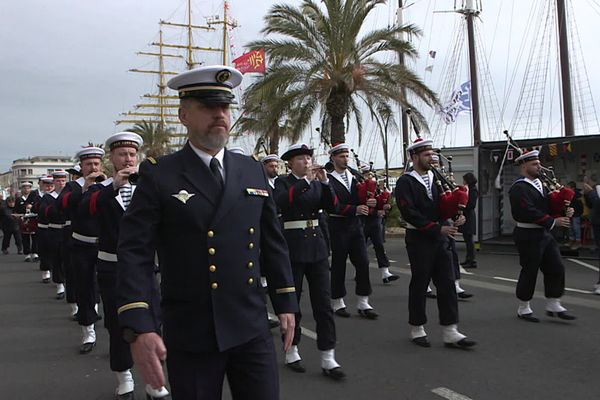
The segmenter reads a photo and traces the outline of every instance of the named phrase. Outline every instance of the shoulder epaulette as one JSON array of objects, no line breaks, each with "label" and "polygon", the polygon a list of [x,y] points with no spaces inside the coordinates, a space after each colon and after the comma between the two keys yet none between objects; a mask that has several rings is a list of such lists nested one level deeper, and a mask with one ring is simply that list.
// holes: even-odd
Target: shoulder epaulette
[{"label": "shoulder epaulette", "polygon": [[156,165],[158,163],[156,159],[152,157],[147,157],[147,161],[151,163],[152,165]]}]

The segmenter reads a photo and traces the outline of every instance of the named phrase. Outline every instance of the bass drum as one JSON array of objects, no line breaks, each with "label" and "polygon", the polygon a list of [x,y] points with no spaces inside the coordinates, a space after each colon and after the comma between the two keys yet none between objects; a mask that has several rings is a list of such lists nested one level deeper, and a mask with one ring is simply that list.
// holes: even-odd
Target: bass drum
[{"label": "bass drum", "polygon": [[22,235],[23,234],[32,234],[36,233],[37,229],[37,217],[20,217],[19,219],[19,223]]}]

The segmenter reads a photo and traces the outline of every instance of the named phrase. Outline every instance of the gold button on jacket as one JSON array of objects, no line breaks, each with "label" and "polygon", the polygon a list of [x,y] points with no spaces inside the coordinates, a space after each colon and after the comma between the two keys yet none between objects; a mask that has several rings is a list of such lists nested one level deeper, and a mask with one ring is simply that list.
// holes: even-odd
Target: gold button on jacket
[{"label": "gold button on jacket", "polygon": [[217,289],[218,287],[218,283],[214,282],[211,284],[211,288],[213,289]]},{"label": "gold button on jacket", "polygon": [[209,270],[211,272],[215,272],[216,270],[216,266],[214,265],[210,265]]},{"label": "gold button on jacket", "polygon": [[210,255],[215,255],[216,251],[214,248],[210,248],[209,247],[208,252]]}]

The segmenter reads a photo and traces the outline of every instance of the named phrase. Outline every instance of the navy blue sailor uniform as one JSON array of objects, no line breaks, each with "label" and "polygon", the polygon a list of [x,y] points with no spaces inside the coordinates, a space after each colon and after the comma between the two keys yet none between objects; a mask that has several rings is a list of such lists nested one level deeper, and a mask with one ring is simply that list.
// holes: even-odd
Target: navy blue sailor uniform
[{"label": "navy blue sailor uniform", "polygon": [[53,203],[54,199],[49,193],[43,193],[40,198],[38,203],[34,205],[34,210],[38,215],[38,232],[37,230],[38,240],[39,268],[41,272],[50,272],[52,268],[52,253],[50,252],[49,237],[49,218],[46,211],[49,205]]},{"label": "navy blue sailor uniform", "polygon": [[[83,187],[85,180],[80,178],[68,183],[61,193],[60,205],[71,218],[72,239],[71,246],[70,268],[74,275],[75,287],[75,299],[77,303],[77,320],[80,326],[89,326],[95,323],[99,318],[95,307],[99,300],[96,278],[96,266],[98,250],[98,223],[96,218],[89,215],[86,205],[81,203],[84,196]],[[69,287],[69,275],[66,282]]]},{"label": "navy blue sailor uniform", "polygon": [[[288,245],[292,269],[294,276],[296,292],[299,303],[303,287],[304,276],[308,281],[311,304],[316,325],[318,349],[323,351],[335,348],[336,336],[333,312],[330,301],[331,296],[328,258],[329,254],[328,246],[320,224],[320,209],[330,209],[334,207],[337,199],[330,185],[314,180],[310,182],[303,178],[299,179],[292,174],[275,180],[275,201],[282,213],[283,233]],[[296,324],[293,344],[298,346],[301,336],[301,324],[302,314],[300,310],[296,314]]]},{"label": "navy blue sailor uniform", "polygon": [[[34,206],[40,199],[38,191],[32,191],[26,196],[21,196],[16,199],[15,206],[15,213],[24,215],[28,213],[27,206],[31,205],[30,213],[33,213]],[[34,255],[38,253],[36,230],[32,230],[30,231],[22,231],[23,251],[27,261]],[[28,217],[33,218],[38,219],[35,217]]]},{"label": "navy blue sailor uniform", "polygon": [[529,301],[534,294],[538,270],[541,270],[544,275],[545,298],[559,298],[564,294],[565,278],[565,272],[558,244],[550,232],[554,225],[554,219],[549,214],[549,201],[546,190],[537,179],[538,187],[534,181],[521,177],[515,181],[509,191],[512,215],[517,224],[512,234],[519,253],[520,265],[522,267],[516,289],[517,298],[523,301]]},{"label": "navy blue sailor uniform", "polygon": [[45,209],[45,214],[48,219],[47,241],[48,247],[48,253],[52,274],[52,281],[57,284],[65,284],[65,272],[63,246],[63,231],[65,220],[64,214],[61,211],[59,204],[59,194],[55,191],[47,194],[48,203]]},{"label": "navy blue sailor uniform", "polygon": [[454,283],[455,279],[449,246],[448,237],[441,234],[441,225],[446,222],[441,220],[438,207],[439,192],[433,183],[433,174],[429,171],[427,177],[427,183],[415,170],[405,174],[398,179],[395,190],[396,202],[403,218],[407,223],[405,241],[412,275],[409,287],[409,324],[415,326],[425,325],[427,321],[426,310],[426,290],[431,279],[437,288],[437,301],[439,312],[439,321],[442,326],[452,325],[458,323],[458,313],[457,296]]},{"label": "navy blue sailor uniform", "polygon": [[[131,197],[135,191],[136,185],[128,184],[116,190],[113,187],[113,179],[109,178],[101,183],[91,186],[85,194],[81,204],[87,209],[91,217],[97,218],[99,230],[98,235],[98,241],[97,280],[104,313],[104,325],[109,333],[109,351],[110,367],[112,371],[120,372],[132,369],[133,363],[129,345],[123,338],[118,321],[116,292],[118,260],[117,255],[117,247],[121,222],[124,214],[130,202]],[[150,308],[155,312],[159,309],[158,286],[155,282],[154,295]]]},{"label": "navy blue sailor uniform", "polygon": [[[140,333],[156,331],[156,319],[151,310],[153,295],[155,248],[158,252],[161,276],[161,310],[164,340],[168,351],[167,365],[173,398],[191,398],[198,390],[219,394],[226,371],[234,397],[270,399],[278,398],[277,371],[272,339],[268,326],[264,291],[260,284],[261,274],[267,277],[270,297],[276,313],[296,313],[298,308],[288,252],[262,165],[249,157],[224,151],[223,159],[225,175],[223,191],[216,177],[188,143],[179,152],[160,158],[155,165],[147,161],[140,164],[140,176],[135,194],[122,222],[118,247],[117,301],[120,326]],[[252,385],[244,385],[252,375]],[[201,371],[192,377],[190,370]]]},{"label": "navy blue sailor uniform", "polygon": [[356,179],[346,170],[345,172],[350,185],[350,189],[333,173],[328,174],[329,181],[337,197],[338,201],[335,207],[328,208],[329,216],[329,236],[332,257],[331,266],[331,291],[332,299],[344,298],[346,294],[345,280],[347,258],[349,257],[356,270],[356,286],[355,293],[359,296],[369,296],[372,292],[369,274],[369,262],[363,228],[360,220],[356,213],[359,202]]}]

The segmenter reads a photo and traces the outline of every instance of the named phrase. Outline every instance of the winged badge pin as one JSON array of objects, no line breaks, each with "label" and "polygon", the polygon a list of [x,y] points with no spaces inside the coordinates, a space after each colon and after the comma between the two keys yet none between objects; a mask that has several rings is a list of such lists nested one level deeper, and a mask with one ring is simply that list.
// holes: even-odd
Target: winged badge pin
[{"label": "winged badge pin", "polygon": [[177,194],[173,194],[171,195],[180,201],[184,204],[186,204],[189,199],[195,195],[196,194],[190,193],[189,193],[185,190],[180,190]]}]

